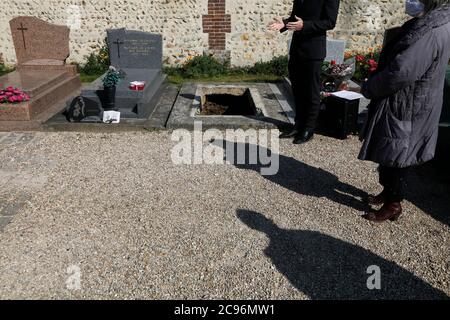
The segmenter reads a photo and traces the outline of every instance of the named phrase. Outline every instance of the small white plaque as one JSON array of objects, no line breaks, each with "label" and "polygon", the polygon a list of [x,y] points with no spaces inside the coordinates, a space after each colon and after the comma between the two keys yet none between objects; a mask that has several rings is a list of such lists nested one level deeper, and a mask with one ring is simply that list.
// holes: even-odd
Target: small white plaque
[{"label": "small white plaque", "polygon": [[111,111],[105,111],[103,114],[103,122],[105,123],[116,124],[120,123],[121,112]]}]

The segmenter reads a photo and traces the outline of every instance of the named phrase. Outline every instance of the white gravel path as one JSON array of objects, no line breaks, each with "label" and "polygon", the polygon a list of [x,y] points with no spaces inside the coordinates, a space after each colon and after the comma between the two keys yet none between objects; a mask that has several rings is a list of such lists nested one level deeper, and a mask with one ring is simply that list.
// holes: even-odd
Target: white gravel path
[{"label": "white gravel path", "polygon": [[[350,198],[358,189],[373,193],[378,192],[376,166],[356,160],[360,144],[356,138],[342,141],[320,136],[306,146],[294,146],[288,141],[281,141],[281,172],[277,177],[265,178],[254,170],[227,165],[175,166],[170,159],[172,143],[168,132],[128,133],[111,134],[89,133],[36,133],[33,140],[21,141],[7,134],[0,135],[0,208],[12,215],[10,223],[0,231],[0,298],[57,298],[230,299],[412,298],[440,298],[450,295],[449,226],[411,202],[405,202],[405,216],[398,222],[375,226],[360,217],[359,202]],[[367,268],[372,265],[381,267],[382,290],[369,291],[366,286]],[[69,290],[66,285],[70,265],[81,270],[81,290]],[[434,191],[439,209],[448,204],[448,194],[440,193],[441,186],[435,186]]]}]

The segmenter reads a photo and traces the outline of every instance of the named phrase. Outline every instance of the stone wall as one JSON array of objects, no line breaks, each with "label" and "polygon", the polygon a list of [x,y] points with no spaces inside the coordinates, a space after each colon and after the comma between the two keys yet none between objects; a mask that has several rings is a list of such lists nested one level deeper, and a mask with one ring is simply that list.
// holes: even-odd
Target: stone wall
[{"label": "stone wall", "polygon": [[[15,54],[8,21],[19,15],[32,15],[52,23],[69,25],[71,29],[71,53],[70,61],[83,62],[88,54],[101,46],[106,35],[105,30],[109,28],[125,27],[130,29],[161,33],[164,39],[164,63],[173,65],[181,63],[191,56],[200,54],[209,50],[222,50],[225,40],[225,50],[230,54],[232,65],[247,65],[262,60],[268,60],[277,55],[286,54],[289,34],[279,34],[266,31],[266,25],[275,17],[280,15],[285,16],[291,12],[292,0],[162,0],[142,1],[120,0],[17,0],[0,2],[0,10],[2,17],[0,23],[0,51],[7,64],[15,64]],[[384,28],[400,24],[404,19],[403,1],[379,0],[342,0],[338,26],[330,35],[335,38],[346,39],[350,49],[362,49],[382,43]],[[221,12],[224,5],[225,12]]]}]

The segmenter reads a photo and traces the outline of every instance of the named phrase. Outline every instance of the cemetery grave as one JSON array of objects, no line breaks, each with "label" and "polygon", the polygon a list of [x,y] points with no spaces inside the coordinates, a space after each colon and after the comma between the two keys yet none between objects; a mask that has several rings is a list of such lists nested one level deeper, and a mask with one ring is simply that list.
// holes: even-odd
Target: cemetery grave
[{"label": "cemetery grave", "polygon": [[[120,112],[121,116],[125,123],[141,124],[148,120],[157,107],[157,103],[164,89],[163,83],[166,77],[162,72],[162,36],[139,31],[130,31],[123,28],[121,29],[107,30],[107,38],[110,55],[111,65],[123,74],[123,78],[117,86],[115,98],[116,111]],[[103,75],[82,90],[80,102],[86,116],[80,121],[84,123],[101,123],[103,119],[102,115],[105,108],[105,92],[102,82],[105,75]],[[64,115],[60,114],[50,120],[47,126],[55,128],[68,123]],[[140,91],[132,87],[132,83],[137,81],[146,84]],[[166,122],[162,120],[161,126]]]},{"label": "cemetery grave", "polygon": [[[238,128],[243,127],[250,128],[266,128],[273,129],[277,128],[281,129],[289,125],[289,120],[278,99],[285,100],[285,98],[276,96],[270,84],[264,83],[260,84],[256,83],[246,84],[228,84],[188,83],[183,85],[178,96],[167,124],[168,129],[184,128],[193,129],[195,121],[201,121],[204,128]],[[274,85],[276,89],[279,86]]]},{"label": "cemetery grave", "polygon": [[[35,116],[48,109],[44,117],[37,122],[26,126],[38,130],[82,131],[91,129],[103,131],[116,130],[193,128],[195,121],[202,121],[205,127],[226,128],[238,128],[243,127],[283,129],[293,123],[293,105],[289,88],[279,83],[234,83],[230,84],[216,83],[186,83],[180,88],[165,81],[166,77],[162,71],[162,36],[145,32],[128,30],[124,28],[107,30],[107,40],[111,65],[121,73],[123,79],[114,87],[115,107],[111,110],[120,113],[120,124],[106,123],[105,111],[110,111],[107,107],[110,103],[103,82],[105,74],[82,88],[79,97],[75,98],[79,91],[80,83],[74,66],[67,66],[64,61],[69,55],[68,35],[70,30],[65,27],[53,26],[32,17],[20,17],[11,21],[18,62],[17,71],[2,77],[2,82],[22,89],[29,95],[31,100],[20,107],[15,106],[8,120],[25,120],[32,121]],[[327,61],[343,62],[346,42],[339,40],[329,40]],[[143,87],[133,87],[136,82],[141,82]],[[8,131],[10,127],[3,125],[2,128]],[[3,112],[4,117],[9,113]],[[73,113],[79,117],[72,117]]]},{"label": "cemetery grave", "polygon": [[219,86],[209,85],[207,86],[199,86],[196,93],[196,99],[194,105],[198,106],[196,116],[209,116],[213,115],[220,116],[263,116],[263,106],[258,91],[254,88],[250,88],[243,86]]},{"label": "cemetery grave", "polygon": [[[104,75],[82,88],[80,96],[74,101],[77,91],[69,85],[62,88],[57,87],[66,83],[79,85],[79,78],[76,74],[75,66],[65,66],[65,59],[69,55],[68,44],[68,29],[57,29],[45,23],[37,28],[32,26],[35,18],[23,17],[11,21],[18,59],[18,70],[1,78],[6,83],[22,88],[30,96],[31,101],[23,106],[14,108],[14,116],[9,114],[9,120],[30,120],[54,101],[48,101],[49,97],[60,102],[46,116],[47,122],[42,125],[40,121],[34,125],[34,129],[73,131],[94,129],[99,131],[130,129],[158,129],[193,128],[195,120],[201,120],[206,127],[230,128],[246,127],[283,129],[293,122],[294,107],[291,95],[290,83],[286,77],[285,84],[271,83],[262,84],[256,83],[245,84],[187,83],[180,88],[165,81],[166,77],[162,71],[162,36],[145,32],[128,30],[124,28],[107,30],[107,37],[111,66],[120,71],[124,78],[115,88],[115,111],[120,112],[120,123],[116,125],[107,124],[103,116],[107,108],[107,95],[103,83]],[[355,132],[355,123],[362,124],[368,101],[362,98],[355,114],[350,114],[346,111],[338,116],[349,123],[349,129],[335,128],[344,132]],[[345,40],[327,39],[327,62],[343,63],[346,44]],[[51,37],[46,37],[45,41],[52,42],[44,47],[54,47],[58,50],[40,49],[39,43],[44,41],[38,32],[30,32],[39,29]],[[79,119],[68,119],[66,111],[74,106],[77,112],[83,114]],[[131,86],[137,81],[145,85],[139,90]],[[45,99],[38,94],[50,90],[50,94],[45,94]],[[65,107],[61,101],[61,96],[67,98]],[[351,82],[351,87],[358,87],[356,83]],[[7,130],[9,126],[1,126]],[[3,112],[3,117],[9,113]],[[345,133],[339,135],[347,137]]]},{"label": "cemetery grave", "polygon": [[0,90],[9,88],[23,92],[23,96],[15,104],[9,103],[0,104],[0,130],[5,131],[39,129],[42,123],[61,110],[62,101],[66,100],[77,92],[81,85],[80,79],[76,72],[76,66],[66,64],[66,59],[70,56],[69,45],[69,27],[53,25],[34,17],[18,17],[10,21],[10,25],[17,58],[17,70],[4,76],[0,77]]},{"label": "cemetery grave", "polygon": [[[81,99],[75,102],[80,104],[85,115],[84,119],[79,122],[68,123],[66,117],[62,114],[57,115],[46,124],[46,128],[57,130],[86,130],[93,129],[98,130],[143,128],[152,129],[187,127],[192,128],[195,120],[202,120],[206,126],[218,126],[222,128],[235,127],[281,128],[289,124],[288,119],[278,100],[287,100],[282,96],[275,97],[272,84],[216,84],[210,83],[200,84],[188,83],[183,85],[180,90],[174,85],[165,83],[166,76],[162,72],[162,36],[138,31],[129,31],[125,29],[107,30],[111,65],[125,74],[125,78],[116,87],[116,111],[120,111],[121,119],[119,124],[108,125],[103,123],[102,114],[104,109],[102,76],[84,88],[81,93]],[[145,82],[144,90],[140,91],[132,90],[129,84],[135,81]]]}]

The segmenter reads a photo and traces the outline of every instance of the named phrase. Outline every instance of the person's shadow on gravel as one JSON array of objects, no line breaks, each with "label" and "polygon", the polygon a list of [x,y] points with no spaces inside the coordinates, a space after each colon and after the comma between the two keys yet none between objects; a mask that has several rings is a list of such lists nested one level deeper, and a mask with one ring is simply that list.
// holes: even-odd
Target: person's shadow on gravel
[{"label": "person's shadow on gravel", "polygon": [[401,300],[412,299],[450,299],[445,293],[433,287],[407,270],[361,247],[315,231],[303,230],[285,230],[280,228],[271,220],[259,213],[245,210],[237,210],[237,217],[250,228],[266,234],[270,242],[264,253],[293,286],[313,299],[397,299]]},{"label": "person's shadow on gravel", "polygon": [[[250,164],[249,154],[251,149],[255,150],[258,148],[260,154],[269,155],[273,158],[279,157],[279,169],[275,175],[261,175],[266,179],[282,187],[302,195],[320,198],[325,197],[332,201],[345,206],[351,207],[361,212],[370,211],[370,207],[361,200],[367,197],[367,193],[351,185],[341,182],[337,176],[323,169],[314,167],[299,161],[291,157],[275,154],[269,149],[247,143],[234,143],[234,158],[230,159],[227,155],[227,141],[221,140],[215,140],[214,145],[224,148],[224,158],[238,168],[245,170],[253,170],[261,174],[261,169],[269,167],[266,165],[262,165],[258,160],[257,164]],[[239,150],[246,150],[246,158],[243,164],[239,164],[237,155]]]}]

